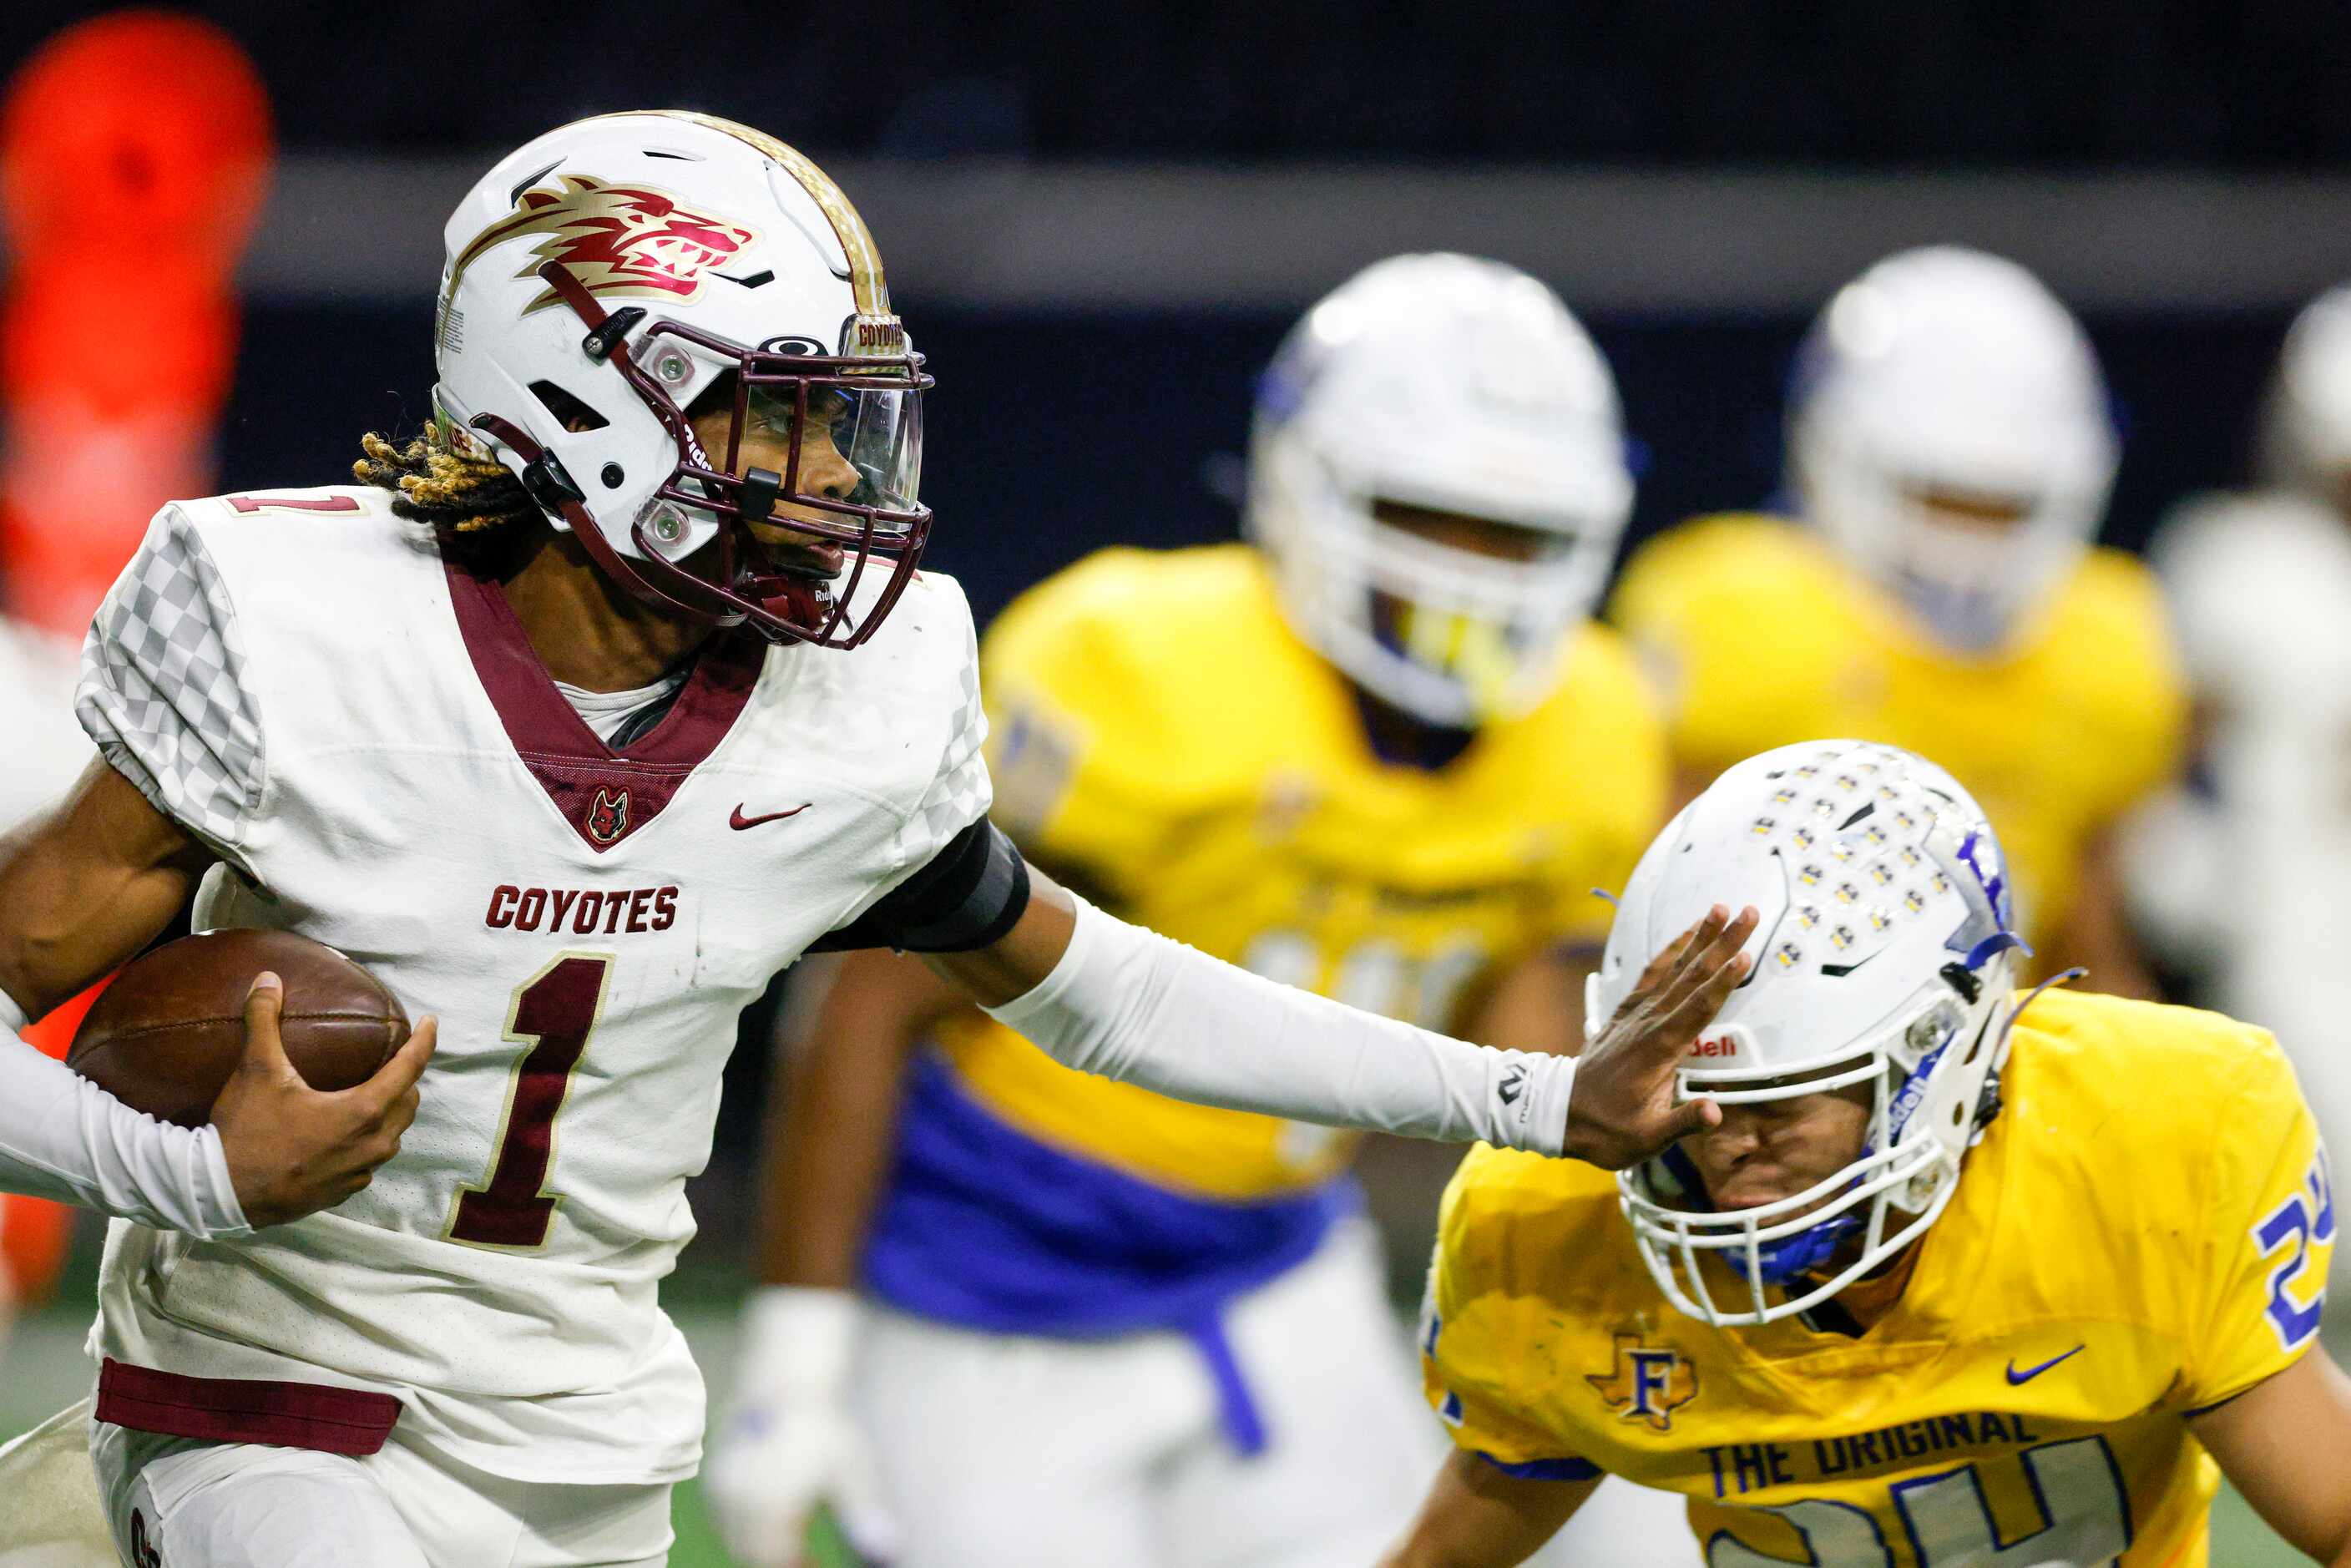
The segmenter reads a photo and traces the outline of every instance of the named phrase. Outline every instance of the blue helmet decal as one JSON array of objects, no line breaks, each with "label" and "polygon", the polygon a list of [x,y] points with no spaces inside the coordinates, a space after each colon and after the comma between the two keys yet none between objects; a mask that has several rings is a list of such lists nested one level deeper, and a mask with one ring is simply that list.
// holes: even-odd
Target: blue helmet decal
[{"label": "blue helmet decal", "polygon": [[1285,343],[1258,377],[1256,384],[1256,413],[1261,417],[1278,423],[1286,422],[1297,413],[1321,368],[1321,358],[1302,333],[1296,333],[1291,341]]},{"label": "blue helmet decal", "polygon": [[[1971,829],[1959,848],[1959,858],[1975,876],[1990,904],[2000,927],[2004,931],[2014,926],[2014,918],[2008,880],[1999,859],[1996,841],[1983,829]],[[1988,858],[1991,862],[1991,869],[1987,871],[1984,862]]]}]

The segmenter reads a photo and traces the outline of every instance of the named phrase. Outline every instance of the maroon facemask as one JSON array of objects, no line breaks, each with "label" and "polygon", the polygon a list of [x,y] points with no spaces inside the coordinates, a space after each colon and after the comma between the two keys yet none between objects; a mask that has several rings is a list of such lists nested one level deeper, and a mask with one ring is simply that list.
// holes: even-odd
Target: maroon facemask
[{"label": "maroon facemask", "polygon": [[[642,307],[608,311],[561,262],[549,261],[538,273],[589,329],[581,348],[591,361],[610,363],[662,423],[677,448],[678,464],[654,492],[655,502],[715,515],[720,521],[716,566],[706,576],[664,556],[642,516],[631,525],[639,557],[619,553],[588,513],[581,490],[546,450],[516,423],[491,413],[471,422],[524,459],[523,481],[539,505],[563,517],[600,570],[647,605],[722,627],[747,625],[769,641],[853,649],[877,630],[915,575],[933,515],[914,499],[920,452],[920,394],[934,385],[921,357],[897,340],[895,355],[823,354],[819,344],[798,339],[747,348],[667,318],[647,322]],[[734,365],[732,414],[724,463],[715,465],[696,437],[687,413],[626,348],[667,336]],[[785,469],[736,472],[755,406],[789,409],[789,444]],[[803,486],[810,431],[821,432],[859,484],[848,496],[819,494]],[[751,533],[755,526],[838,550],[839,565],[797,569],[768,563]],[[886,574],[862,611],[852,612],[868,571]]]}]

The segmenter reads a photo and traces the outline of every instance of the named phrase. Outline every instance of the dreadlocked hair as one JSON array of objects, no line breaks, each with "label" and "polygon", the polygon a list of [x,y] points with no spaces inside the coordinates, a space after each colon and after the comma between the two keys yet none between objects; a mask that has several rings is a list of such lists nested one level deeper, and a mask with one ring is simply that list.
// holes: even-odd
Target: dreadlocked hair
[{"label": "dreadlocked hair", "polygon": [[467,534],[543,518],[544,515],[516,476],[495,459],[462,455],[446,450],[422,435],[399,447],[377,433],[362,434],[363,458],[354,463],[351,473],[359,482],[396,492],[394,514],[448,533]]},{"label": "dreadlocked hair", "polygon": [[352,474],[360,483],[395,492],[392,508],[395,516],[429,528],[444,558],[469,571],[503,580],[520,567],[546,538],[545,515],[517,477],[496,460],[452,452],[426,434],[398,446],[379,434],[367,433],[360,437],[364,456],[353,464]]}]

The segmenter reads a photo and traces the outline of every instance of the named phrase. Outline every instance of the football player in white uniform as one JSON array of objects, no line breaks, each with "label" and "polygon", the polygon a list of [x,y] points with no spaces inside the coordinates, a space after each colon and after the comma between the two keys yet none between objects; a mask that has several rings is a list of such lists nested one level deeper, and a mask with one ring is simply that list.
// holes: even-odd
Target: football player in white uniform
[{"label": "football player in white uniform", "polygon": [[0,986],[12,1028],[136,952],[197,883],[197,925],[288,927],[349,952],[417,1011],[438,1016],[374,1082],[336,1095],[308,1092],[273,1047],[282,987],[256,981],[246,1059],[204,1129],[157,1124],[33,1051],[0,1040],[0,1181],[113,1214],[102,1283],[92,1454],[115,1548],[138,1564],[396,1568],[656,1563],[670,1545],[669,1488],[697,1462],[703,1385],[655,1291],[693,1228],[683,1185],[704,1164],[736,1016],[776,972],[812,947],[922,950],[967,994],[1066,1063],[1215,1104],[1337,1124],[1508,1144],[1622,1166],[1719,1114],[1673,1096],[1674,1034],[1717,1004],[1743,972],[1719,917],[1697,925],[1668,986],[1575,1059],[1484,1050],[1280,987],[1101,915],[1029,869],[989,825],[972,622],[953,580],[914,571],[930,518],[916,498],[924,371],[890,305],[870,235],[839,188],[789,146],[732,122],[671,111],[601,116],[541,136],[492,169],[449,220],[432,434],[404,449],[371,438],[357,486],[234,495],[167,506],[92,625],[77,709],[103,754],[64,803],[0,852]]},{"label": "football player in white uniform", "polygon": [[[2336,287],[2310,304],[2290,329],[2263,413],[2257,486],[2246,492],[2198,497],[2181,505],[2158,532],[2149,554],[2169,594],[2196,706],[2197,787],[2175,790],[2140,822],[2132,842],[2132,884],[2143,912],[2175,946],[2193,954],[2212,977],[2210,1005],[2273,1030],[2294,1051],[2296,1070],[2322,1130],[2335,1147],[2351,1146],[2351,1053],[2341,1042],[2341,1021],[2351,996],[2331,927],[2351,873],[2351,286]],[[2351,1290],[2351,1248],[2337,1252],[2336,1282]]]}]

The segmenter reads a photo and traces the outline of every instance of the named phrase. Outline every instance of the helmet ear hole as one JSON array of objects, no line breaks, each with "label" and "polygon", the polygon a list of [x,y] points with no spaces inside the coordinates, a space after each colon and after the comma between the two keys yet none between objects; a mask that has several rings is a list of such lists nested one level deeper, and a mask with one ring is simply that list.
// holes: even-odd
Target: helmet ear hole
[{"label": "helmet ear hole", "polygon": [[577,434],[605,428],[610,422],[582,400],[551,381],[540,380],[529,383],[529,389],[541,403],[566,431]]}]

